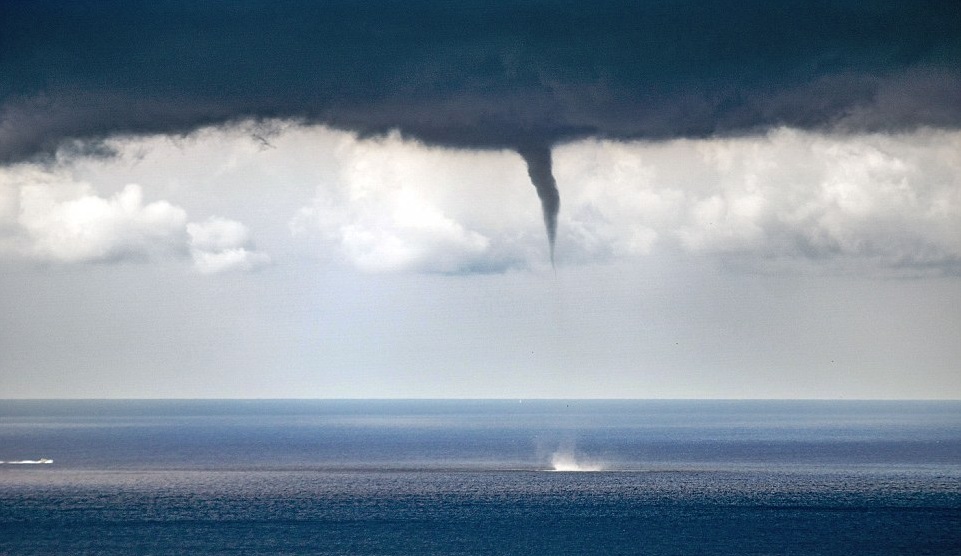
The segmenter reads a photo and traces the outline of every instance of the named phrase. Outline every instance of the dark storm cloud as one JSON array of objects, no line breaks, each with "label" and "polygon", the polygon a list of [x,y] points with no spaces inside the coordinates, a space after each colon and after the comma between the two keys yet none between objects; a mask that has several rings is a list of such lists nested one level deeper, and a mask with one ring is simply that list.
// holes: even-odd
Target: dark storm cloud
[{"label": "dark storm cloud", "polygon": [[593,1],[440,2],[415,0],[222,2],[121,1],[55,2],[37,0],[0,3],[0,163],[47,156],[63,146],[98,153],[97,141],[119,134],[186,133],[199,127],[242,119],[286,118],[375,134],[394,129],[428,143],[467,148],[520,148],[591,136],[620,139],[743,134],[781,125],[842,130],[900,130],[919,126],[954,127],[961,125],[961,4],[954,0],[937,2]]}]

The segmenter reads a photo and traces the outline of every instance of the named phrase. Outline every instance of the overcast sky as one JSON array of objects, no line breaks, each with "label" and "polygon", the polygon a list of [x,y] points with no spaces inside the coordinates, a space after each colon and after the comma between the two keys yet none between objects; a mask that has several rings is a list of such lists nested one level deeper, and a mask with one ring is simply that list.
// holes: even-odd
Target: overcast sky
[{"label": "overcast sky", "polygon": [[[4,3],[0,10],[0,278],[0,398],[155,397],[840,398],[961,398],[961,7],[956,2],[780,4],[741,1],[722,11],[712,2],[532,2],[399,2],[331,3]],[[553,263],[546,230],[554,181],[560,195]]]}]

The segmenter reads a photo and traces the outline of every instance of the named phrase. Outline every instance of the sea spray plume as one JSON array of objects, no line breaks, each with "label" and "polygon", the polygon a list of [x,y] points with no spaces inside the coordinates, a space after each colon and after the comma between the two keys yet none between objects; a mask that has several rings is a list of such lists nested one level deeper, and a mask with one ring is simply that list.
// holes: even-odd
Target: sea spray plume
[{"label": "sea spray plume", "polygon": [[560,204],[560,199],[555,179],[552,173],[552,162],[550,146],[542,144],[521,146],[516,150],[526,162],[529,176],[536,190],[541,202],[545,227],[549,243],[551,264],[554,265],[554,257],[557,221]]},{"label": "sea spray plume", "polygon": [[601,471],[605,468],[601,464],[594,462],[579,461],[572,448],[560,448],[551,455],[551,470],[559,472],[594,472]]}]

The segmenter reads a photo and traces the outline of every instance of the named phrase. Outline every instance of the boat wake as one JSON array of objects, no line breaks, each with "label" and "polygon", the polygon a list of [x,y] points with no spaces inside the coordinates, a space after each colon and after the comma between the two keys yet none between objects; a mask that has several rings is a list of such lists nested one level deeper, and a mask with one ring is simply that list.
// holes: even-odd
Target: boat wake
[{"label": "boat wake", "polygon": [[54,460],[45,458],[41,458],[38,460],[30,460],[8,461],[0,461],[0,464],[13,465],[23,465],[46,464],[52,464]]}]

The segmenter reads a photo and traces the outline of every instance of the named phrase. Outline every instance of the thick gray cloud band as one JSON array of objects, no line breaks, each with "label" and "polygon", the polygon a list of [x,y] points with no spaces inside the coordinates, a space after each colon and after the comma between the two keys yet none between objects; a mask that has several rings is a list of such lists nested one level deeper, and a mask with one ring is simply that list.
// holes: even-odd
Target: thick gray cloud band
[{"label": "thick gray cloud band", "polygon": [[374,134],[394,129],[428,143],[467,148],[513,148],[551,144],[588,136],[618,139],[694,137],[751,133],[775,126],[859,131],[961,126],[961,4],[953,0],[908,2],[864,1],[597,1],[529,0],[452,2],[427,0],[193,2],[136,0],[81,2],[32,0],[0,3],[0,163],[45,157],[63,147],[97,151],[97,140],[122,134],[185,133],[199,127],[249,118],[287,118]]}]

